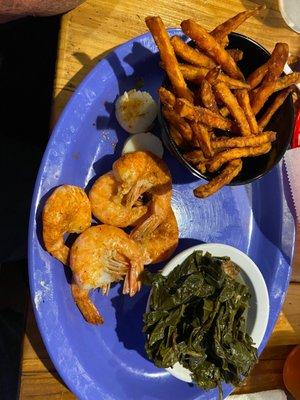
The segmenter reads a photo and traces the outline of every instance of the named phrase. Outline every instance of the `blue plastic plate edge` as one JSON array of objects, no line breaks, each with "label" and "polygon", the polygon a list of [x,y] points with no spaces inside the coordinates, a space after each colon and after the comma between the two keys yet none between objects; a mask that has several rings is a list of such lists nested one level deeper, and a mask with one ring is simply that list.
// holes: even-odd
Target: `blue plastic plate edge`
[{"label": "blue plastic plate edge", "polygon": [[[59,128],[64,120],[66,115],[72,107],[76,101],[77,95],[90,79],[96,74],[96,70],[106,59],[107,55],[103,59],[98,62],[85,77],[77,87],[62,111],[49,138],[45,151],[42,158],[35,183],[30,211],[28,234],[28,261],[29,283],[31,298],[35,292],[35,284],[33,274],[33,247],[32,245],[36,211],[38,206],[37,202],[40,186],[41,177],[44,171],[45,165],[52,143],[58,135]],[[283,219],[283,227],[282,232],[293,230],[292,238],[292,242],[288,266],[289,268],[286,280],[283,286],[283,293],[281,299],[281,306],[282,306],[286,296],[291,274],[292,268],[291,264],[294,256],[295,244],[295,223],[293,218],[287,220]],[[41,317],[33,302],[32,302],[35,317],[43,342],[50,357],[55,365],[55,358],[41,327]],[[73,386],[73,383],[66,372],[58,367],[57,371],[71,392],[75,394],[79,399],[81,395],[77,388]],[[273,322],[268,326],[263,340],[261,344],[259,354],[264,349],[277,321],[281,308],[280,308]],[[129,45],[138,39],[143,39],[150,35],[148,31],[131,39],[121,44],[114,49],[115,52],[122,47]],[[178,34],[182,31],[177,28],[169,28],[168,31],[173,31]],[[285,197],[283,199],[283,209],[288,208]],[[282,171],[280,174],[282,179]]]}]

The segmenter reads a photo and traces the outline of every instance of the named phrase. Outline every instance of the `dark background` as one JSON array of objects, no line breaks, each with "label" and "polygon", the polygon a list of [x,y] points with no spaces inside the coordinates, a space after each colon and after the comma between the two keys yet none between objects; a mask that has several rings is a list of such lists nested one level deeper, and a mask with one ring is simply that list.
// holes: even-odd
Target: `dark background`
[{"label": "dark background", "polygon": [[0,25],[0,161],[1,169],[0,208],[1,212],[0,227],[0,382],[0,400],[12,400],[17,398],[21,345],[23,334],[28,295],[28,287],[26,253],[27,249],[27,230],[31,198],[38,167],[49,136],[49,122],[50,118],[60,16],[41,18],[29,18]]}]

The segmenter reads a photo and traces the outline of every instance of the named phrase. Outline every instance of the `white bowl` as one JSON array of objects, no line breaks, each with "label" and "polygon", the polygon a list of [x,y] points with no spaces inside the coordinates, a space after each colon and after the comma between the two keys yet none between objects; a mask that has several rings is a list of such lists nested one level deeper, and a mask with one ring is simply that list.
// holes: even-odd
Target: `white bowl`
[{"label": "white bowl", "polygon": [[299,0],[278,0],[279,8],[281,14],[284,20],[289,27],[293,30],[298,33],[300,33],[300,4]]},{"label": "white bowl", "polygon": [[[194,246],[180,253],[171,260],[162,270],[162,275],[167,276],[174,268],[180,264],[194,251],[199,250],[210,253],[214,256],[229,256],[231,260],[239,266],[241,279],[248,285],[251,295],[250,306],[247,317],[247,329],[248,333],[252,338],[255,345],[258,348],[264,336],[268,321],[269,315],[269,298],[267,288],[263,277],[260,271],[254,262],[243,252],[231,246],[217,243],[203,244]],[[190,371],[177,362],[174,366],[166,369],[175,377],[186,382],[192,382],[191,373]],[[151,292],[150,293],[146,311],[148,311],[150,302]]]}]

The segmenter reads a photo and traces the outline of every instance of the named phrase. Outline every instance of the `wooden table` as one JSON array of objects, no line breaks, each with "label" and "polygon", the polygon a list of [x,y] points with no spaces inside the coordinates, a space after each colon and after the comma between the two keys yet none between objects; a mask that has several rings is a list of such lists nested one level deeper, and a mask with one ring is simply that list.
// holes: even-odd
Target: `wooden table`
[{"label": "wooden table", "polygon": [[[62,17],[58,54],[53,109],[53,122],[55,121],[74,90],[83,78],[97,62],[116,46],[146,31],[144,19],[147,15],[160,15],[168,26],[178,26],[181,19],[194,18],[200,21],[205,28],[210,29],[233,14],[262,3],[267,4],[267,10],[262,16],[253,18],[243,24],[239,31],[252,37],[270,50],[276,41],[288,42],[292,56],[300,56],[300,37],[286,26],[278,11],[277,0],[258,1],[238,0],[204,0],[200,1],[160,0],[89,0],[78,8]],[[295,255],[292,279],[284,305],[275,329],[267,347],[260,358],[260,361],[243,387],[237,392],[248,392],[276,388],[283,388],[282,375],[283,362],[293,345],[300,344],[300,239],[298,236]],[[68,390],[59,377],[44,347],[37,329],[31,307],[29,304],[21,368],[20,399],[72,399],[76,398]]]}]

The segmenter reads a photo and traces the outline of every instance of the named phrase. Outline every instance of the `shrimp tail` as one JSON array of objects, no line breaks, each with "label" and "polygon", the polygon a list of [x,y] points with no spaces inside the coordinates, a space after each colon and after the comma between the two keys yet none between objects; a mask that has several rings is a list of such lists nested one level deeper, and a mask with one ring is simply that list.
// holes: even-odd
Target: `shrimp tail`
[{"label": "shrimp tail", "polygon": [[101,287],[102,293],[103,295],[107,296],[109,292],[110,288],[110,283],[109,283],[107,284],[106,284]]},{"label": "shrimp tail", "polygon": [[142,181],[138,181],[135,185],[133,185],[129,192],[127,194],[125,198],[125,205],[130,208],[133,207],[138,200],[141,195],[148,189],[148,185],[144,184],[146,183]]},{"label": "shrimp tail", "polygon": [[161,223],[161,219],[156,216],[158,215],[153,214],[150,216],[138,226],[134,228],[130,235],[130,238],[136,241],[140,240],[145,237],[150,235],[160,224]]},{"label": "shrimp tail", "polygon": [[130,297],[134,296],[140,289],[141,287],[141,283],[139,279],[138,278],[138,274],[137,269],[133,264],[125,277],[123,288],[123,294],[129,294]]},{"label": "shrimp tail", "polygon": [[65,265],[69,264],[68,263],[69,255],[69,248],[63,244],[60,248],[52,250],[50,250],[51,255],[56,258],[60,261]]},{"label": "shrimp tail", "polygon": [[72,295],[76,304],[81,312],[86,321],[92,324],[103,324],[104,320],[103,318],[89,297],[89,291],[81,288],[74,282],[72,282],[71,287]]}]

